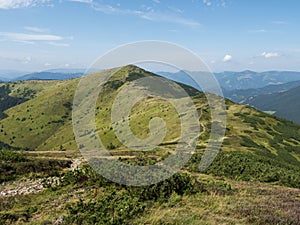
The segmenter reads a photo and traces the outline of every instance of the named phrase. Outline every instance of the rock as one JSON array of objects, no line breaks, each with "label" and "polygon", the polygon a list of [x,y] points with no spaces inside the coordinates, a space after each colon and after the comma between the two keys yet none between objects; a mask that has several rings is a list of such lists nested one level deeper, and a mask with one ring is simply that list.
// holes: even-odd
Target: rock
[{"label": "rock", "polygon": [[59,225],[63,223],[63,217],[61,216],[55,221],[54,225]]}]

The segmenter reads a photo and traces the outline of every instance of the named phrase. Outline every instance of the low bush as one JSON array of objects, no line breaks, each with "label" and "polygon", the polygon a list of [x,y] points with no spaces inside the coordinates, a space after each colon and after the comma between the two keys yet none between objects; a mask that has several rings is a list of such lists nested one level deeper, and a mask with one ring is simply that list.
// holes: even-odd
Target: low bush
[{"label": "low bush", "polygon": [[0,182],[5,182],[14,180],[26,176],[28,179],[28,175],[38,177],[59,176],[62,170],[71,166],[71,161],[67,160],[42,159],[28,159],[24,156],[18,154],[20,153],[12,154],[3,154],[2,157],[11,160],[2,160],[0,167]]},{"label": "low bush", "polygon": [[258,156],[253,154],[248,153],[234,152],[220,152],[215,160],[211,166],[205,171],[206,173],[222,177],[226,177],[237,180],[250,181],[257,181],[276,184],[291,187],[300,188],[300,168],[292,165],[262,156]]}]

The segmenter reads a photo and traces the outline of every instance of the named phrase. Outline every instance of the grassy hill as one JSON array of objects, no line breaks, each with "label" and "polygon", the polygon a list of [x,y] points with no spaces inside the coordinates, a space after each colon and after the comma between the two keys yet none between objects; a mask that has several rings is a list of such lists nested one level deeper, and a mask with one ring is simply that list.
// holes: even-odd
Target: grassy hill
[{"label": "grassy hill", "polygon": [[[12,105],[3,111],[6,116],[0,120],[0,147],[9,151],[1,151],[0,157],[1,165],[1,181],[21,180],[28,177],[45,179],[44,184],[47,189],[39,193],[9,197],[1,197],[0,211],[0,223],[7,224],[22,223],[37,224],[52,224],[60,221],[64,224],[228,224],[297,224],[300,220],[299,216],[300,160],[300,126],[291,122],[274,117],[248,106],[236,104],[226,99],[227,113],[227,123],[226,134],[221,151],[211,166],[204,173],[199,173],[199,163],[208,141],[211,127],[209,106],[204,94],[186,85],[181,85],[190,95],[200,115],[201,132],[195,153],[184,169],[167,180],[149,187],[134,188],[115,184],[97,174],[88,166],[84,164],[74,171],[67,171],[66,167],[70,167],[70,159],[78,156],[78,147],[74,139],[72,124],[72,116],[73,98],[79,79],[63,81],[28,81],[4,84],[3,92],[6,99],[19,98],[23,100]],[[158,116],[164,118],[168,129],[163,141],[156,149],[149,152],[136,152],[126,148],[116,136],[112,128],[111,119],[111,110],[114,99],[126,86],[138,78],[157,76],[134,66],[126,66],[118,70],[104,86],[97,100],[95,113],[97,133],[110,153],[125,163],[137,165],[146,165],[153,164],[173,153],[180,136],[180,120],[173,105],[157,97],[150,97],[135,104],[130,113],[130,123],[132,131],[138,138],[146,138],[151,134],[148,125],[151,119]],[[59,182],[46,179],[54,174]],[[96,75],[104,76],[106,72],[101,72]],[[0,105],[5,106],[5,100]]]},{"label": "grassy hill", "polygon": [[[79,149],[74,139],[71,118],[74,93],[79,80],[74,79],[65,81],[48,81],[9,83],[8,88],[11,92],[10,96],[14,96],[17,90],[22,88],[35,93],[23,103],[12,107],[3,112],[8,116],[0,121],[0,142],[4,148],[8,148],[28,150],[74,150]],[[287,170],[299,169],[300,161],[300,126],[284,120],[279,119],[244,105],[239,105],[227,100],[227,122],[226,135],[222,148],[222,154],[231,156],[238,152],[244,157],[256,156],[282,163]],[[150,119],[158,116],[163,117],[167,125],[167,134],[161,145],[149,156],[143,155],[144,158],[150,158],[152,163],[163,158],[171,153],[179,140],[179,119],[174,107],[169,103],[155,97],[146,99],[135,105],[130,116],[130,123],[132,131],[140,138],[144,138],[150,135],[148,124]],[[119,70],[105,85],[102,92],[99,96],[96,106],[96,118],[97,132],[107,149],[114,150],[114,155],[134,154],[118,140],[112,128],[110,120],[111,109],[113,101],[122,88],[135,79],[148,76],[157,76],[134,66],[128,66]],[[204,94],[186,85],[182,85],[190,94],[201,116],[200,123],[203,131],[197,146],[197,151],[194,157],[194,166],[203,153],[209,136],[210,128],[210,110]],[[269,162],[271,168],[274,163]],[[247,160],[250,166],[252,161]]]},{"label": "grassy hill", "polygon": [[43,82],[43,83],[36,81],[30,81],[32,82],[20,83],[22,82],[16,83],[0,83],[0,97],[1,101],[0,108],[0,118],[5,118],[6,116],[3,112],[8,109],[24,102],[35,97],[39,91],[43,90],[44,85],[45,86],[51,86],[49,82]]},{"label": "grassy hill", "polygon": [[71,119],[71,107],[73,95],[75,88],[76,80],[66,82],[40,81],[34,81],[11,83],[7,84],[10,89],[11,93],[9,96],[14,96],[15,90],[21,89],[22,87],[26,88],[27,92],[33,93],[39,90],[38,94],[29,98],[23,97],[24,102],[23,104],[19,104],[4,111],[7,117],[1,120],[1,141],[13,147],[21,149],[39,149],[39,146],[45,143],[47,139],[54,135],[61,127]]},{"label": "grassy hill", "polygon": [[[264,181],[298,187],[300,181],[291,174],[298,173],[300,164],[300,126],[284,120],[279,119],[244,105],[236,104],[227,100],[227,124],[226,133],[221,152],[211,168],[206,173],[230,177],[235,179]],[[7,87],[11,93],[16,93],[16,90],[23,88],[35,94],[22,103],[3,111],[7,116],[0,121],[0,142],[3,148],[30,150],[77,150],[78,147],[74,139],[71,117],[74,93],[79,80],[74,78],[73,80],[52,82],[48,81],[11,83]],[[110,114],[113,101],[122,88],[131,81],[138,78],[156,75],[134,66],[128,66],[118,70],[104,86],[102,91],[98,98],[96,108],[96,122],[98,135],[108,150],[109,148],[114,156],[130,155],[133,159],[125,159],[130,163],[136,163],[136,158],[140,158],[141,164],[152,164],[162,159],[173,152],[179,140],[180,131],[178,129],[179,121],[177,113],[171,104],[155,97],[146,99],[135,105],[130,114],[130,123],[133,133],[140,138],[147,138],[151,134],[148,126],[150,119],[158,116],[163,118],[167,125],[167,134],[160,146],[149,153],[133,152],[128,149],[118,140],[112,128]],[[205,95],[186,85],[182,85],[190,94],[201,117],[200,122],[202,132],[197,146],[197,150],[188,167],[193,171],[197,171],[199,163],[208,141],[210,129],[210,110]],[[232,166],[237,166],[235,172],[231,171]],[[240,170],[239,161],[244,169]]]}]

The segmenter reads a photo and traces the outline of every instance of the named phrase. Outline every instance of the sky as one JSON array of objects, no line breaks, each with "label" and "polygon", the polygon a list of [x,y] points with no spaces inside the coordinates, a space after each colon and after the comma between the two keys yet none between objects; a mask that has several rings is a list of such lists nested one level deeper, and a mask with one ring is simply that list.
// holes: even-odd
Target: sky
[{"label": "sky", "polygon": [[300,71],[300,1],[296,0],[153,0],[110,1],[103,0],[0,0],[0,70],[6,69],[28,71],[38,71],[56,68],[85,68],[92,64],[96,59],[110,50],[127,43],[146,40],[155,40],[171,42],[186,48],[198,55],[209,67],[213,71],[233,71],[252,70],[256,71],[277,70],[289,70]]}]

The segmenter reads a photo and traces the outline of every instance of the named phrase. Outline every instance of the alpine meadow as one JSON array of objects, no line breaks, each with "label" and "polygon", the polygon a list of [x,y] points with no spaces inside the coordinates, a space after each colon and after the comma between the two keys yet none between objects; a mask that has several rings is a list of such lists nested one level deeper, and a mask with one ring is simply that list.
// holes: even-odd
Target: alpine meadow
[{"label": "alpine meadow", "polygon": [[162,224],[202,225],[211,224],[300,225],[300,88],[299,1],[268,1],[209,0],[181,1],[143,0],[139,2],[87,0],[38,1],[32,0],[0,0],[0,224],[64,225],[75,224],[82,225],[105,224],[115,225]]}]

